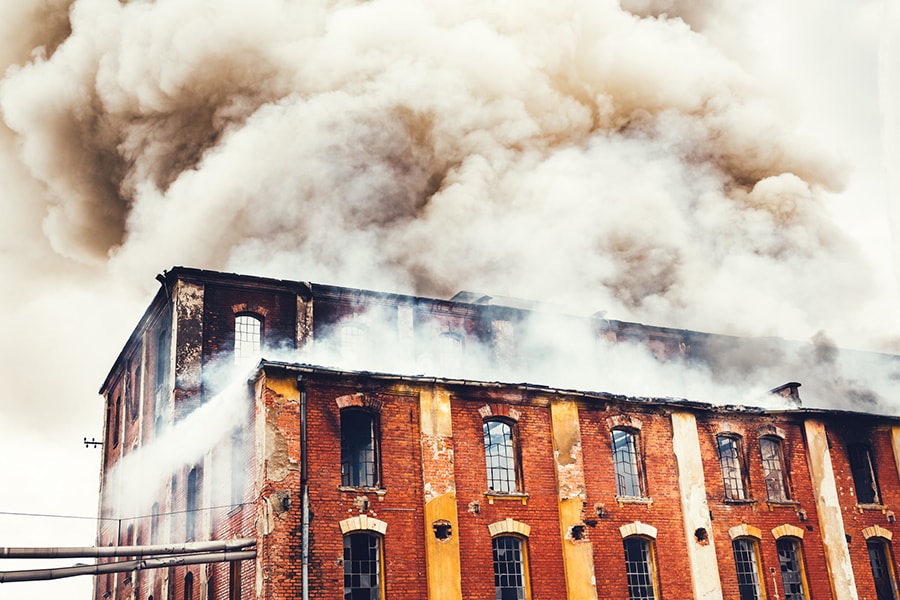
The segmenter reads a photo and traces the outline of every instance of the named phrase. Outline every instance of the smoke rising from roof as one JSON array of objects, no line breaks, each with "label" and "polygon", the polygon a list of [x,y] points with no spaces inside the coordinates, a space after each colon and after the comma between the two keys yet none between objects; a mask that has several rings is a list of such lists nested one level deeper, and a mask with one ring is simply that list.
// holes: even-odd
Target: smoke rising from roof
[{"label": "smoke rising from roof", "polygon": [[[824,195],[840,190],[848,173],[840,157],[794,124],[802,107],[788,105],[732,56],[738,53],[720,43],[726,15],[704,4],[669,2],[595,2],[455,3],[452,7],[409,0],[370,2],[129,2],[79,0],[70,4],[70,35],[59,44],[60,29],[30,32],[48,46],[8,71],[0,87],[2,116],[21,144],[21,161],[46,188],[43,230],[57,254],[89,264],[107,265],[118,277],[139,281],[169,265],[181,264],[444,296],[462,288],[526,297],[546,296],[586,311],[604,308],[617,317],[710,330],[803,337],[847,319],[847,306],[865,304],[875,287],[860,253],[825,212]],[[65,2],[43,6],[60,24]]]}]

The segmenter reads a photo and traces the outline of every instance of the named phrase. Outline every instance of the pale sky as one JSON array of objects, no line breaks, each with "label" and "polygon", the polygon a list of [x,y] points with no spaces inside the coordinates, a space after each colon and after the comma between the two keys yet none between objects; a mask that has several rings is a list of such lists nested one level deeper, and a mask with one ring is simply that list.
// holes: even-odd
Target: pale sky
[{"label": "pale sky", "polygon": [[[157,287],[155,275],[173,264],[445,297],[461,289],[550,300],[584,314],[603,309],[612,318],[727,333],[808,338],[820,330],[844,345],[900,352],[894,236],[899,220],[900,9],[898,0],[624,1],[594,0],[441,3],[420,0],[316,1],[163,0],[120,4],[117,0],[7,0],[0,5],[0,256],[0,276],[6,282],[0,321],[0,378],[7,386],[0,398],[0,514],[0,538],[0,546],[94,545],[95,522],[23,515],[96,515],[100,449],[84,449],[82,438],[102,437],[102,404],[96,390]],[[90,597],[90,577],[0,586],[0,600]],[[3,571],[24,567],[4,560]]]}]

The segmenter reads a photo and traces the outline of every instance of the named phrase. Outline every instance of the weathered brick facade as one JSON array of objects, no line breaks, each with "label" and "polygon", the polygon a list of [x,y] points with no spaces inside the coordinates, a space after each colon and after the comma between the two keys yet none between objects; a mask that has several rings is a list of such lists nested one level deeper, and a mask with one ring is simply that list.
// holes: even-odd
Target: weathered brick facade
[{"label": "weathered brick facade", "polygon": [[[346,559],[358,560],[349,539],[373,540],[377,585],[381,598],[479,599],[499,597],[495,584],[496,540],[521,543],[522,593],[533,600],[630,598],[640,593],[671,599],[815,598],[864,599],[897,598],[892,538],[900,492],[900,420],[864,414],[788,407],[781,410],[713,406],[685,400],[643,398],[443,377],[354,371],[307,364],[313,344],[326,343],[338,357],[360,331],[341,332],[341,324],[376,307],[379,328],[394,332],[390,352],[422,356],[440,364],[437,338],[443,335],[451,348],[485,348],[478,360],[517,361],[516,333],[528,310],[471,302],[434,300],[177,268],[161,277],[162,287],[120,355],[101,390],[107,404],[99,545],[172,544],[195,540],[255,538],[257,559],[103,575],[96,579],[95,599],[271,599],[340,597],[355,572]],[[681,356],[705,357],[731,338],[609,321],[590,323],[598,340],[639,341],[662,361]],[[236,317],[249,314],[261,324],[262,355],[279,357],[237,371],[239,384],[231,387]],[[509,489],[490,489],[497,474],[488,470],[486,424],[498,423],[510,436],[495,467]],[[358,431],[347,431],[351,413],[372,428],[371,461],[341,450]],[[793,569],[785,554],[796,547],[801,591],[786,591],[782,571]],[[365,484],[348,483],[347,469],[368,469]],[[722,439],[734,454],[733,472],[720,461]],[[736,560],[736,546],[756,549],[752,562]],[[647,568],[643,593],[627,572]],[[626,548],[644,550],[643,559],[626,564]],[[879,551],[886,558],[885,571],[872,570]],[[308,564],[303,568],[304,539],[308,539]],[[859,484],[872,487],[860,501]],[[756,583],[746,580],[750,563]],[[797,394],[795,383],[780,391]]]}]

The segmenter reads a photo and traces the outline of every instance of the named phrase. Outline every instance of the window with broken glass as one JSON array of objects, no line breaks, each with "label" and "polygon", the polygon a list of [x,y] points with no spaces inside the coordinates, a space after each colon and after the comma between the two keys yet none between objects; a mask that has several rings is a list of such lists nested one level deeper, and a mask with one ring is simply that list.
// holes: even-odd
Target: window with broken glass
[{"label": "window with broken glass", "polygon": [[756,540],[747,538],[734,539],[732,543],[738,581],[738,588],[741,600],[761,600],[760,581],[760,574],[758,554],[758,545]]},{"label": "window with broken glass", "polygon": [[652,543],[649,539],[634,536],[623,539],[629,600],[656,600],[655,565]]},{"label": "window with broken glass", "polygon": [[776,502],[782,502],[790,499],[785,477],[781,439],[771,437],[764,437],[759,440],[763,472],[768,500]]},{"label": "window with broken glass", "polygon": [[806,579],[799,541],[792,538],[779,538],[776,543],[784,594],[784,600],[808,600],[806,589]]},{"label": "window with broken glass", "polygon": [[870,446],[865,444],[854,444],[848,447],[849,460],[857,497],[857,502],[861,504],[881,504],[880,492],[877,479],[873,454]]},{"label": "window with broken glass", "polygon": [[642,465],[639,450],[639,443],[638,434],[634,431],[622,429],[614,429],[612,433],[612,447],[614,462],[614,469],[616,481],[617,497],[634,497],[639,498],[644,496]]},{"label": "window with broken glass", "polygon": [[382,596],[381,567],[381,540],[378,535],[367,533],[353,533],[344,536],[343,541],[344,600],[381,600]]},{"label": "window with broken glass", "polygon": [[891,557],[890,544],[885,538],[874,537],[867,540],[867,549],[876,592],[876,600],[897,600],[896,586],[896,578]]},{"label": "window with broken glass", "polygon": [[518,483],[515,441],[513,424],[503,420],[486,420],[483,425],[483,430],[487,475],[488,489],[493,492],[512,493],[520,491]]},{"label": "window with broken glass", "polygon": [[378,454],[378,415],[364,410],[344,409],[341,413],[341,470],[342,486],[359,487],[377,487],[379,483]]},{"label": "window with broken glass", "polygon": [[527,580],[527,572],[524,540],[514,536],[499,536],[492,539],[493,561],[495,589],[495,600],[527,600],[528,595]]},{"label": "window with broken glass", "polygon": [[718,455],[723,479],[725,500],[746,500],[745,471],[740,438],[733,435],[717,435]]}]

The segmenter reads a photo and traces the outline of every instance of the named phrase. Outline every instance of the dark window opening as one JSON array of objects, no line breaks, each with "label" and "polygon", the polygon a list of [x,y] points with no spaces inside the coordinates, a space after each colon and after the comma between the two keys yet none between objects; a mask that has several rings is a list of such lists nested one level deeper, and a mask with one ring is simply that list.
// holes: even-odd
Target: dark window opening
[{"label": "dark window opening", "polygon": [[629,537],[624,540],[624,549],[629,600],[656,600],[655,583],[655,569],[653,551],[650,540],[638,537]]},{"label": "dark window opening", "polygon": [[877,480],[874,458],[870,446],[863,444],[854,444],[849,447],[849,453],[850,465],[858,502],[862,504],[881,504],[880,492]]},{"label": "dark window opening", "polygon": [[241,600],[242,594],[241,569],[241,561],[232,561],[229,566],[229,591],[228,600]]},{"label": "dark window opening", "polygon": [[193,467],[188,474],[186,494],[186,541],[194,541],[196,538],[196,531],[198,523],[198,517],[200,505],[200,498],[202,474],[202,469],[199,465]]},{"label": "dark window opening", "polygon": [[806,600],[805,579],[799,542],[790,538],[780,538],[776,543],[784,595],[784,600]]},{"label": "dark window opening", "polygon": [[364,487],[376,487],[379,483],[377,447],[378,415],[360,410],[343,410],[341,414],[341,477],[343,486]]},{"label": "dark window opening", "polygon": [[495,593],[495,600],[526,600],[527,596],[525,560],[524,556],[523,541],[517,537],[509,536],[499,536],[492,539],[493,560]]},{"label": "dark window opening", "polygon": [[193,574],[189,571],[184,578],[184,600],[193,600],[194,595],[193,588]]},{"label": "dark window opening", "polygon": [[741,600],[761,600],[759,568],[758,563],[756,542],[750,539],[736,538],[732,543],[738,581],[738,588]]},{"label": "dark window opening", "polygon": [[357,533],[343,536],[344,600],[381,600],[381,570],[380,539],[376,535],[365,533]]},{"label": "dark window opening", "polygon": [[879,538],[872,538],[867,541],[867,547],[871,569],[876,591],[876,600],[898,600],[895,592],[896,580],[894,570],[892,565],[890,549],[886,540]]}]

